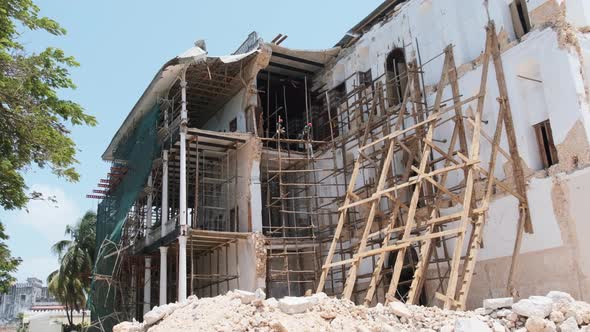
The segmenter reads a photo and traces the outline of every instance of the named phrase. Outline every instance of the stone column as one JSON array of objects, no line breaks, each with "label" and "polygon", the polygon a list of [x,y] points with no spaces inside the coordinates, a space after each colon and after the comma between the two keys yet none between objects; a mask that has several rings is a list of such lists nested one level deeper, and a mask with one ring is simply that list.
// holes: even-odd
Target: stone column
[{"label": "stone column", "polygon": [[186,163],[186,142],[188,119],[187,112],[186,89],[187,84],[186,79],[186,68],[182,73],[180,87],[181,85],[181,111],[180,134],[180,182],[179,205],[179,215],[180,235],[178,239],[179,243],[179,258],[178,271],[179,275],[178,292],[178,301],[182,301],[186,299],[187,289],[187,284],[186,280],[187,274],[186,256],[187,230],[187,197],[186,188],[187,184]]},{"label": "stone column", "polygon": [[167,252],[168,248],[164,246],[160,247],[160,272],[159,295],[159,306],[167,304]]},{"label": "stone column", "polygon": [[151,310],[151,257],[145,257],[145,263],[144,286],[144,299],[143,312],[144,314]]},{"label": "stone column", "polygon": [[168,221],[168,150],[163,150],[163,154],[162,161],[163,159],[162,172],[162,191],[161,196],[162,200],[161,205],[161,237],[163,237],[167,234],[166,225]]}]

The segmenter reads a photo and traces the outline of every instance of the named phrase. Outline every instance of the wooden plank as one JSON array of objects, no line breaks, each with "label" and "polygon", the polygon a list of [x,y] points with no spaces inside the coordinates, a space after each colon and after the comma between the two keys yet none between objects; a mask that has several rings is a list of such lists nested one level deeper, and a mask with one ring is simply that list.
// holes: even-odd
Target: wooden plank
[{"label": "wooden plank", "polygon": [[[483,231],[485,219],[485,215],[483,214],[478,216],[474,225],[465,261],[463,265],[463,279],[459,294],[459,309],[465,309],[466,302],[474,271],[478,253],[481,247]],[[485,195],[481,203],[481,207],[487,209],[489,205],[493,191],[493,186],[495,182],[495,178],[494,174],[502,133],[505,108],[505,104],[500,101],[500,110],[498,114],[494,136],[492,142],[492,146],[488,169],[489,174],[487,179]]]},{"label": "wooden plank", "polygon": [[[416,212],[420,194],[422,181],[416,183],[411,200],[410,207],[406,220],[406,226],[402,237],[402,241],[410,237],[412,229],[414,228]],[[394,293],[397,289],[403,266],[406,250],[403,248],[398,251],[390,283],[386,296],[387,302],[394,298]],[[435,99],[433,116],[441,113],[441,103],[445,82],[448,76],[449,59],[448,54],[445,54],[444,63],[440,79],[437,88],[437,93]],[[429,144],[424,144],[420,164],[418,169],[423,173],[425,172],[430,156],[431,148]],[[434,131],[436,127],[434,122],[430,122],[429,128],[426,134],[426,140],[433,140]]]},{"label": "wooden plank", "polygon": [[[381,196],[377,196],[373,202],[366,222],[364,231],[359,245],[358,252],[361,253],[366,249],[367,239],[371,229]],[[385,186],[385,182],[389,173],[391,163],[394,155],[393,150],[395,145],[393,139],[390,143],[386,158],[381,173],[377,187],[377,192],[381,191]],[[358,268],[358,264],[353,264],[350,270],[344,287],[343,298],[350,299],[356,280],[356,277]]]},{"label": "wooden plank", "polygon": [[524,226],[527,233],[533,233],[532,223],[528,206],[529,206],[526,191],[526,184],[518,147],[512,116],[505,76],[498,42],[495,27],[492,21],[489,26],[491,33],[491,37],[495,46],[492,49],[492,58],[496,73],[496,78],[500,95],[505,105],[504,120],[509,149],[513,162],[511,162],[516,190],[520,196],[520,213],[524,215]]},{"label": "wooden plank", "polygon": [[[460,223],[460,232],[455,241],[455,246],[452,258],[449,278],[446,293],[447,299],[444,304],[444,309],[450,309],[454,306],[454,302],[450,299],[455,299],[455,295],[459,274],[459,268],[465,235],[466,230],[470,219],[470,215],[473,192],[474,180],[475,172],[473,167],[468,170],[467,177],[465,181],[466,188],[464,194],[463,213]],[[486,46],[483,61],[482,74],[480,84],[480,96],[475,115],[475,125],[473,129],[473,133],[471,143],[470,159],[479,158],[480,130],[483,111],[485,100],[485,93],[487,85],[487,81],[489,66],[489,62],[491,50],[491,39],[489,36],[490,32],[488,29],[488,35],[486,39]]]}]

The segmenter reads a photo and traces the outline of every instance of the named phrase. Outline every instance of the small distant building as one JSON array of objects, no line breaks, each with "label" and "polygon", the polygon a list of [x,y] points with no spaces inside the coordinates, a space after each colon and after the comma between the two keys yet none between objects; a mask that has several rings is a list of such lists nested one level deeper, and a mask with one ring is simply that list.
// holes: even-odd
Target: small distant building
[{"label": "small distant building", "polygon": [[39,278],[29,277],[25,283],[16,283],[12,286],[7,294],[0,294],[0,319],[5,320],[12,320],[16,318],[18,314],[30,310],[35,307],[41,306],[45,308],[57,308],[55,307],[63,308],[56,300],[53,296],[50,295],[47,288]]},{"label": "small distant building", "polygon": [[[40,305],[42,306],[35,306],[30,310],[24,313],[23,321],[26,325],[29,332],[62,332],[62,326],[69,324],[64,306]],[[74,311],[72,314],[74,324],[79,324],[90,319],[90,310],[85,310],[83,311]]]}]

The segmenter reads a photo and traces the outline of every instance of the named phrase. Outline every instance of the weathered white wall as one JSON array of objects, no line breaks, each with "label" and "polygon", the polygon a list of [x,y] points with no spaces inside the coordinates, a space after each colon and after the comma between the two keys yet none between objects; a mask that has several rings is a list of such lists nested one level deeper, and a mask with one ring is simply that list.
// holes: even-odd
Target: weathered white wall
[{"label": "weathered white wall", "polygon": [[566,15],[568,22],[572,23],[576,27],[582,27],[586,26],[590,24],[590,2],[583,0],[528,0],[527,5],[529,12],[533,12],[535,10],[544,6],[546,7],[555,6],[564,7],[566,11]]},{"label": "weathered white wall", "polygon": [[[385,60],[391,50],[406,46],[406,58],[408,62],[417,58],[417,45],[419,48],[421,57],[424,62],[440,54],[445,47],[450,44],[454,45],[456,63],[461,64],[477,59],[485,47],[484,29],[488,21],[484,1],[464,0],[445,1],[423,0],[412,0],[403,5],[399,11],[388,21],[374,26],[358,40],[353,49],[345,49],[334,67],[335,75],[328,74],[325,79],[331,89],[342,82],[346,78],[358,71],[372,70],[373,78],[377,78],[385,73]],[[490,16],[496,23],[498,31],[506,30],[510,39],[515,39],[509,9],[504,0],[489,0],[488,10]],[[439,79],[439,73],[427,72],[425,78],[427,85],[434,84]],[[442,62],[442,57],[435,61],[440,68]]]},{"label": "weathered white wall", "polygon": [[[578,125],[581,129],[575,144],[586,150],[590,133],[590,111],[588,93],[590,78],[590,38],[588,33],[577,32],[578,45],[575,39],[563,38],[566,32],[549,28],[532,30],[516,44],[507,0],[489,1],[489,16],[496,22],[497,32],[513,43],[503,52],[502,57],[519,149],[529,175],[543,168],[533,127],[537,123],[549,119],[561,164],[570,164],[572,160],[561,160],[572,145],[572,133]],[[319,79],[333,88],[348,78],[346,82],[348,92],[358,80],[353,73],[371,68],[374,79],[384,74],[386,56],[394,48],[406,45],[406,58],[408,62],[415,58],[417,37],[423,62],[438,54],[449,44],[454,45],[455,62],[458,67],[477,59],[483,51],[487,18],[483,1],[442,1],[415,0],[407,2],[398,13],[387,22],[375,25],[352,47],[343,51],[337,62],[320,75]],[[539,172],[529,180],[527,191],[535,234],[524,235],[521,252],[525,256],[566,250],[568,261],[583,261],[579,271],[562,281],[559,269],[549,269],[537,263],[543,259],[532,260],[525,267],[547,273],[545,285],[522,286],[526,294],[552,286],[564,288],[569,283],[581,284],[576,292],[579,298],[590,292],[587,275],[590,262],[587,245],[578,243],[573,251],[568,249],[572,244],[564,236],[563,218],[559,209],[562,204],[555,201],[554,195],[556,179],[565,182],[569,191],[576,193],[576,199],[569,202],[571,220],[578,232],[588,231],[584,216],[588,210],[582,201],[588,194],[583,183],[590,180],[588,171],[569,167],[566,173],[560,173],[565,166],[559,166],[548,173]],[[518,212],[516,199],[508,196],[496,196],[491,203],[484,235],[484,246],[478,257],[488,276],[498,276],[507,269],[515,240]],[[496,126],[495,119],[499,108],[497,100],[498,92],[494,69],[492,65],[489,74],[483,118],[483,130],[490,134]],[[590,17],[587,10],[590,2],[581,0],[565,0],[566,18],[575,26],[584,26]],[[464,99],[478,93],[481,72],[481,66],[468,71],[461,70],[459,84]],[[443,57],[439,57],[424,67],[425,84],[430,87],[438,82],[442,68]],[[475,282],[475,298],[497,294],[484,284]],[[435,137],[441,139],[450,138],[452,131],[452,123],[438,127]],[[487,164],[491,150],[490,144],[483,144],[481,151],[481,163]],[[536,10],[550,1],[533,1],[529,2],[529,11]],[[495,169],[496,177],[504,179],[505,159]],[[371,264],[362,264],[360,273],[370,273]],[[443,91],[443,100],[452,97],[450,86]],[[458,184],[463,178],[451,177],[448,185]],[[465,114],[469,108],[476,109],[476,102],[463,107]],[[582,160],[590,151],[583,151],[579,156]],[[433,103],[434,97],[432,93],[428,96],[429,104]],[[322,188],[322,194],[328,196],[329,188]],[[443,214],[454,213],[456,209],[446,209]],[[508,150],[507,142],[502,141],[502,149]],[[505,291],[506,278],[502,275],[503,285]],[[534,80],[522,79],[520,75]]]},{"label": "weathered white wall", "polygon": [[237,120],[237,132],[246,132],[245,106],[246,104],[245,98],[246,94],[246,89],[242,89],[234,96],[210,119],[207,122],[203,127],[203,129],[215,131],[222,131],[229,132],[229,124],[235,117]]},{"label": "weathered white wall", "polygon": [[241,146],[237,149],[238,184],[236,192],[236,199],[238,207],[238,212],[239,224],[238,231],[243,232],[254,232],[262,230],[262,204],[260,174],[261,142],[257,138],[251,137],[247,143]]}]

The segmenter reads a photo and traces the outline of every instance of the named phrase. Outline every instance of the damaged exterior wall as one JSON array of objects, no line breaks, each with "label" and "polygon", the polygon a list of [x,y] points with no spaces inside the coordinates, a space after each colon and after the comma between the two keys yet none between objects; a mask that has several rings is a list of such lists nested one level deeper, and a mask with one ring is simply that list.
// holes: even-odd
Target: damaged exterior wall
[{"label": "damaged exterior wall", "polygon": [[[506,0],[475,1],[471,0],[442,1],[428,0],[410,0],[399,5],[382,20],[367,28],[352,45],[342,49],[335,59],[327,60],[339,50],[333,49],[321,55],[327,59],[319,66],[324,68],[309,78],[315,91],[329,91],[344,84],[347,93],[358,87],[361,73],[369,71],[376,83],[386,84],[386,62],[390,53],[397,48],[403,49],[406,63],[428,62],[422,72],[427,104],[433,105],[444,59],[438,56],[447,45],[452,45],[461,92],[465,97],[478,93],[482,57],[485,46],[485,28],[490,18],[495,22],[500,42],[508,92],[522,165],[527,179],[527,191],[534,233],[524,235],[514,281],[518,295],[525,297],[556,289],[565,291],[582,300],[590,299],[590,244],[579,234],[589,234],[590,227],[586,220],[588,191],[590,187],[590,93],[590,2],[583,0],[532,0],[527,2],[532,30],[517,40],[511,13]],[[226,249],[196,259],[197,272],[212,275],[229,264],[228,274],[240,276],[228,283],[221,283],[200,290],[199,296],[213,296],[234,288],[253,291],[268,286],[268,271],[281,268],[282,263],[268,264],[268,237],[262,235],[266,198],[261,182],[265,168],[262,155],[276,156],[272,148],[262,143],[265,138],[258,113],[261,107],[257,82],[258,73],[271,67],[271,44],[260,43],[258,52],[250,62],[238,71],[239,87],[200,127],[213,132],[229,132],[232,120],[236,120],[236,137],[246,137],[246,142],[238,146],[230,162],[236,170],[235,203],[232,207],[237,217],[237,232],[249,234]],[[480,307],[482,299],[507,295],[506,283],[514,245],[519,212],[517,199],[498,188],[490,204],[483,236],[483,248],[480,252],[467,308]],[[317,150],[317,169],[344,169],[358,157],[357,145],[349,142],[335,152],[326,148]],[[545,170],[540,154],[538,142],[533,126],[549,119],[559,162]],[[495,72],[490,72],[481,128],[489,134],[493,133],[498,106]],[[320,197],[343,197],[347,178],[344,172],[329,178],[316,190]],[[513,188],[512,164],[506,162],[496,164],[495,174],[505,184]],[[324,263],[294,255],[287,259],[297,270],[312,270]],[[361,237],[362,228],[344,231],[344,250]],[[362,124],[354,122],[338,133],[340,137],[357,136]],[[450,122],[439,129],[433,139],[448,140],[454,129]],[[368,170],[356,183],[361,187],[363,181],[376,182],[378,173]],[[370,276],[374,265],[367,259],[362,262],[358,274]],[[289,50],[275,45],[274,49],[288,56],[314,52]],[[456,213],[458,208],[449,201],[442,209],[444,215]],[[481,150],[481,163],[488,163],[491,148],[487,146]],[[442,91],[442,100],[452,99],[452,90],[447,84]],[[387,218],[379,215],[380,221],[375,223],[372,232],[380,231]],[[450,177],[448,186],[460,186],[463,179]],[[329,218],[320,215],[317,227],[328,226]],[[427,281],[426,291],[430,299],[436,290]],[[407,160],[395,160],[395,168],[404,169]],[[339,204],[323,205],[324,210],[338,211]],[[331,171],[317,171],[318,178],[327,177]],[[471,116],[470,104],[463,107],[464,113]],[[377,297],[384,299],[383,288],[377,289]],[[357,285],[369,282],[367,277],[359,279]],[[508,152],[508,143],[503,141],[500,147]],[[416,213],[425,214],[428,210],[421,206]],[[362,208],[359,213],[366,215],[369,210]],[[466,131],[469,136],[472,128],[467,124]],[[449,240],[451,252],[455,245]],[[317,244],[307,244],[315,250]],[[478,187],[475,194],[484,192]]]},{"label": "damaged exterior wall", "polygon": [[[516,271],[516,287],[519,295],[524,297],[554,289],[568,291],[582,299],[588,299],[590,295],[588,284],[588,251],[575,235],[588,233],[588,227],[584,221],[582,197],[587,197],[588,166],[590,161],[589,131],[588,82],[590,54],[587,29],[590,4],[586,1],[529,1],[528,8],[534,30],[516,41],[509,9],[505,1],[457,1],[452,3],[423,0],[414,0],[403,4],[390,18],[376,24],[363,34],[355,44],[342,52],[338,59],[316,80],[335,88],[348,77],[346,83],[349,91],[358,82],[353,74],[371,69],[373,77],[378,77],[384,73],[387,54],[395,48],[405,48],[406,62],[416,59],[419,47],[422,61],[426,61],[437,54],[447,44],[453,44],[459,71],[459,84],[464,95],[469,96],[477,92],[478,80],[481,75],[480,56],[484,46],[484,27],[487,21],[486,10],[495,22],[501,39],[505,38],[502,57],[521,157],[529,180],[527,191],[535,234],[525,234]],[[516,232],[518,212],[517,199],[498,193],[491,202],[484,234],[484,246],[480,253],[467,307],[480,307],[482,299],[507,295],[506,284]],[[533,125],[549,119],[560,163],[547,169],[543,169]],[[437,81],[443,59],[436,59],[425,68],[424,76],[430,104],[434,97],[433,84]],[[496,86],[489,84],[483,118],[498,111]],[[508,184],[512,175],[507,164],[497,166],[496,175]],[[488,133],[493,132],[495,123],[488,122],[482,126]],[[451,136],[452,128],[447,128],[446,134],[440,134],[439,140]],[[486,163],[490,152],[483,150],[481,163]],[[446,87],[443,99],[451,98],[450,88]],[[369,273],[370,266],[366,263],[361,272]],[[487,80],[491,82],[495,80],[493,72]],[[507,142],[502,142],[501,147],[507,151]],[[452,207],[445,210],[448,214],[455,212]],[[570,192],[577,192],[574,199]]]}]

